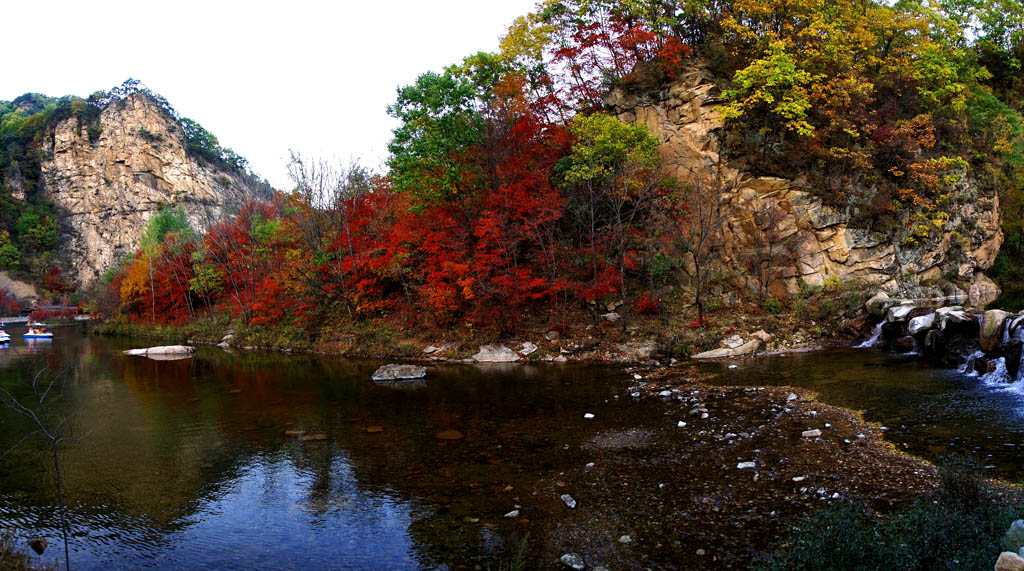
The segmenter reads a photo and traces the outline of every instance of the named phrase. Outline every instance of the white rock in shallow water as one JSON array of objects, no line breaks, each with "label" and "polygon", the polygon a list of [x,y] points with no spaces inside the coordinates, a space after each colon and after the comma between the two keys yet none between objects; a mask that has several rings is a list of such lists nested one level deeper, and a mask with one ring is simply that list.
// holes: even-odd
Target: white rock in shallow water
[{"label": "white rock in shallow water", "polygon": [[591,413],[585,413],[583,416],[584,419],[591,419],[595,418],[595,415]]},{"label": "white rock in shallow water", "polygon": [[815,429],[802,432],[802,438],[813,438],[820,437],[822,433],[820,429]]},{"label": "white rock in shallow water", "polygon": [[670,397],[672,394],[673,393],[669,390],[664,390],[659,393],[659,396],[664,397]]},{"label": "white rock in shallow water", "polygon": [[756,462],[750,461],[746,461],[748,462],[741,462],[737,464],[737,469],[751,469],[756,468]]},{"label": "white rock in shallow water", "polygon": [[577,503],[575,499],[571,495],[567,494],[564,494],[559,497],[565,504],[565,505],[571,509],[575,509],[577,507]]},{"label": "white rock in shallow water", "polygon": [[582,557],[574,553],[567,553],[560,557],[559,561],[565,566],[575,570],[584,570],[586,566]]},{"label": "white rock in shallow water", "polygon": [[509,512],[504,515],[504,518],[511,519],[513,519],[519,517],[520,513],[521,512],[517,509],[516,509]]},{"label": "white rock in shallow water", "polygon": [[627,544],[632,543],[632,538],[628,535],[621,535],[619,539],[618,538],[619,543]]},{"label": "white rock in shallow water", "polygon": [[683,421],[678,421],[677,426],[677,427],[682,428],[687,426],[687,423]]},{"label": "white rock in shallow water", "polygon": [[531,342],[524,342],[519,349],[519,353],[523,355],[523,356],[527,356],[537,351],[538,348],[537,345]]},{"label": "white rock in shallow water", "polygon": [[195,353],[195,348],[190,346],[180,345],[172,345],[170,346],[161,346],[139,349],[129,349],[122,352],[127,355],[155,357],[153,356],[174,356],[184,358],[191,356]]},{"label": "white rock in shallow water", "polygon": [[793,393],[790,393],[787,397],[787,402],[797,400],[797,395]]},{"label": "white rock in shallow water", "polygon": [[389,364],[380,367],[373,373],[372,380],[377,381],[408,380],[425,378],[426,374],[426,367],[407,364]]}]

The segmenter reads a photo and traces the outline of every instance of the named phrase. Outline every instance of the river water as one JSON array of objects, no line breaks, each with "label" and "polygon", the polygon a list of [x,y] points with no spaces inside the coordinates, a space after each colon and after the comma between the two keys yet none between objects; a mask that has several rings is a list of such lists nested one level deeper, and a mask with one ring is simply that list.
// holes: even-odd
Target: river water
[{"label": "river water", "polygon": [[[194,359],[163,362],[121,355],[123,349],[147,344],[90,337],[78,326],[57,328],[54,340],[29,343],[12,327],[12,345],[0,351],[0,384],[28,405],[32,377],[45,382],[59,374],[50,410],[68,421],[59,429],[73,439],[64,444],[62,459],[72,523],[72,562],[76,568],[319,568],[378,569],[490,567],[509,556],[521,538],[505,532],[500,515],[512,507],[505,491],[527,489],[531,480],[557,474],[585,461],[577,450],[596,430],[582,415],[592,409],[624,426],[639,426],[662,415],[657,401],[634,401],[625,395],[632,379],[622,368],[606,366],[432,366],[427,382],[397,386],[379,385],[368,380],[377,362],[200,348]],[[1016,391],[871,350],[842,350],[765,358],[702,365],[722,384],[791,385],[815,389],[825,402],[864,411],[865,418],[888,426],[887,437],[903,450],[935,460],[952,451],[971,452],[990,474],[1016,481],[1024,475],[1024,397]],[[31,437],[0,461],[0,526],[22,539],[42,535],[58,542],[53,467],[44,439]],[[9,410],[0,410],[0,454],[32,431],[32,425]],[[37,562],[55,563],[59,550],[53,546]]]}]

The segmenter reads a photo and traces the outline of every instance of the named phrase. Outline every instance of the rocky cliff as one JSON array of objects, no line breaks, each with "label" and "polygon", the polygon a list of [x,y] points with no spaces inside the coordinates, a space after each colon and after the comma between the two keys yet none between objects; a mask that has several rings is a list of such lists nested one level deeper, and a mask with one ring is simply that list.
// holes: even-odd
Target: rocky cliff
[{"label": "rocky cliff", "polygon": [[832,207],[797,172],[792,179],[753,176],[719,160],[719,135],[722,125],[718,110],[721,100],[714,82],[700,69],[691,70],[662,90],[637,93],[617,89],[605,101],[623,121],[644,123],[660,140],[666,173],[684,180],[712,165],[723,165],[720,201],[725,216],[719,257],[728,282],[737,287],[757,290],[756,273],[751,271],[751,259],[763,260],[766,241],[773,250],[769,294],[779,296],[798,291],[800,280],[809,285],[822,285],[832,277],[844,282],[863,281],[879,285],[888,292],[911,297],[995,296],[999,289],[981,272],[991,266],[1003,240],[997,193],[983,190],[969,177],[965,177],[950,190],[952,199],[946,209],[950,217],[925,240],[909,240],[912,229],[898,224],[882,229],[865,224],[856,206]]},{"label": "rocky cliff", "polygon": [[200,227],[220,214],[225,208],[259,192],[259,184],[246,174],[233,169],[222,169],[187,154],[182,130],[172,118],[144,93],[137,93],[107,106],[99,115],[99,137],[92,137],[77,119],[71,118],[57,124],[48,140],[49,154],[42,164],[42,173],[46,191],[57,209],[61,232],[60,254],[68,258],[75,279],[82,285],[90,284],[122,255],[132,253],[137,246],[148,219],[164,205],[178,205],[184,209],[194,226]]}]

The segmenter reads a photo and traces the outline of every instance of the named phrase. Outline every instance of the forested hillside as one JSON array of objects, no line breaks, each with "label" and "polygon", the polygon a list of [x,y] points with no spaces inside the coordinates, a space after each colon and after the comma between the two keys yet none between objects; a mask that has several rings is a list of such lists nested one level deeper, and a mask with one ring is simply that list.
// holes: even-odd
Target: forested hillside
[{"label": "forested hillside", "polygon": [[[130,98],[142,97],[175,125],[190,157],[226,171],[249,176],[247,161],[229,149],[222,148],[216,138],[195,121],[179,116],[165,99],[142,86],[137,80],[130,80],[108,91],[99,91],[86,98],[68,96],[57,98],[29,92],[11,101],[0,101],[0,269],[39,286],[51,295],[59,296],[76,288],[74,277],[68,277],[73,262],[67,248],[60,248],[61,240],[71,229],[61,227],[68,213],[62,211],[46,179],[45,167],[53,162],[55,150],[55,129],[68,122],[79,135],[95,148],[103,135],[102,114],[107,110],[125,105]],[[140,133],[157,145],[165,138],[163,133]]]},{"label": "forested hillside", "polygon": [[[834,0],[606,1],[548,1],[512,23],[497,53],[476,53],[443,70],[426,72],[399,91],[388,112],[397,119],[387,173],[373,173],[358,165],[330,165],[295,156],[290,166],[295,187],[269,201],[251,203],[205,232],[166,222],[178,218],[169,210],[144,245],[112,275],[104,310],[138,320],[176,322],[230,315],[242,324],[286,329],[315,337],[340,323],[378,322],[400,327],[463,328],[511,335],[525,324],[559,331],[585,312],[595,319],[613,306],[633,315],[689,312],[700,326],[708,304],[747,299],[757,311],[777,312],[790,303],[767,288],[730,289],[727,272],[762,272],[760,260],[747,268],[722,268],[716,255],[724,249],[719,196],[747,176],[773,176],[797,181],[824,205],[848,212],[849,224],[897,241],[906,254],[929,241],[946,251],[969,248],[970,215],[951,220],[951,208],[967,191],[999,197],[1007,241],[999,275],[1010,276],[1024,238],[1024,181],[1021,62],[1024,57],[1024,11],[1017,0],[856,2]],[[714,106],[724,126],[714,134],[722,153],[706,150],[705,167],[688,172],[665,172],[665,148],[644,122],[626,123],[607,104],[609,93],[650,94],[665,91],[686,71],[699,70],[715,84],[705,103]],[[956,271],[933,277],[958,285]],[[839,278],[825,278],[825,288],[842,289]]]}]

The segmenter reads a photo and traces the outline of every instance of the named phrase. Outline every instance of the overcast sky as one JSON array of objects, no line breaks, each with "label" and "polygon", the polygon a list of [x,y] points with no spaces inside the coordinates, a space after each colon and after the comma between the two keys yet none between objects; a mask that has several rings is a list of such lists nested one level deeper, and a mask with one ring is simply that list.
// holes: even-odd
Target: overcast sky
[{"label": "overcast sky", "polygon": [[395,122],[385,114],[398,86],[411,83],[421,73],[455,63],[471,53],[496,50],[501,35],[514,18],[532,10],[536,0],[440,0],[426,1],[363,0],[351,2],[299,0],[230,2],[218,0],[133,1],[101,2],[8,2],[3,7],[4,30],[0,37],[3,67],[0,71],[0,100],[10,100],[26,92],[85,96],[133,77],[167,98],[180,114],[196,120],[218,137],[221,143],[249,159],[253,169],[281,189],[287,186],[285,166],[289,150],[346,161],[352,157],[377,168],[386,158],[386,145]]}]

